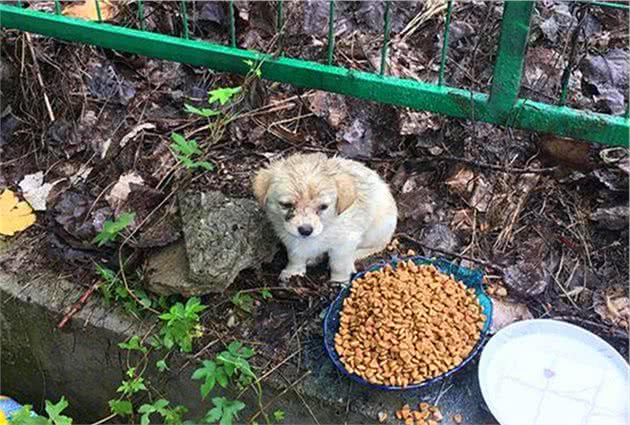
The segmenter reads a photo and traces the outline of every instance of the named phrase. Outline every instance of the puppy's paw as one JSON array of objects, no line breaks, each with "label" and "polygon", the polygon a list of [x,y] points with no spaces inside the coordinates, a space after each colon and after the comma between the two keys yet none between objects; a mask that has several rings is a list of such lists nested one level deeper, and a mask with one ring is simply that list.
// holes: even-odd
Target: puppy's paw
[{"label": "puppy's paw", "polygon": [[305,276],[305,271],[292,269],[285,268],[280,274],[278,279],[282,282],[288,282],[291,277],[296,276]]}]

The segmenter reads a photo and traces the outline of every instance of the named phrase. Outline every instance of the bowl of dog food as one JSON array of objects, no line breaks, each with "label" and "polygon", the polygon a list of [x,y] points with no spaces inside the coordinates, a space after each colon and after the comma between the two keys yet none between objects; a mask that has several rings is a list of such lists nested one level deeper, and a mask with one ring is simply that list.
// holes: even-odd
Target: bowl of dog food
[{"label": "bowl of dog food", "polygon": [[481,271],[465,268],[442,259],[436,260],[418,256],[398,258],[394,256],[389,262],[380,262],[353,276],[349,285],[343,288],[328,309],[324,319],[324,343],[326,351],[337,369],[356,382],[373,388],[390,391],[419,389],[436,383],[462,369],[479,351],[487,337],[490,328],[492,313],[492,302],[483,289]]}]

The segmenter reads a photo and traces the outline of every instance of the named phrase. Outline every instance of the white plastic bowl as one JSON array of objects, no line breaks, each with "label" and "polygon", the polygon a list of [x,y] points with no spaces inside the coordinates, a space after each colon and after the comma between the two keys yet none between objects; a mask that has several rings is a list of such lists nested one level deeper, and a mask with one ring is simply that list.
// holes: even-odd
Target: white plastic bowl
[{"label": "white plastic bowl", "polygon": [[575,325],[548,319],[536,319],[517,322],[504,328],[491,338],[482,352],[479,367],[479,380],[482,394],[490,410],[498,422],[502,425],[630,425],[630,367],[623,357],[601,338]]}]

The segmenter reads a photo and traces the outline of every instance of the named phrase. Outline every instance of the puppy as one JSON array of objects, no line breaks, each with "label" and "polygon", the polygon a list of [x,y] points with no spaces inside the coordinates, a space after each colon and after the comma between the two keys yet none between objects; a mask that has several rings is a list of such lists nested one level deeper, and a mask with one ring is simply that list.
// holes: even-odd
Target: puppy
[{"label": "puppy", "polygon": [[388,186],[374,171],[355,161],[336,157],[330,158],[323,154],[298,154],[274,162],[266,168],[259,170],[253,181],[253,191],[256,198],[265,211],[277,234],[286,247],[288,254],[288,266],[281,272],[280,279],[286,281],[292,276],[305,274],[307,266],[319,262],[324,254],[328,254],[332,282],[347,282],[355,269],[354,264],[356,260],[383,250],[390,241],[397,225],[397,206]]}]

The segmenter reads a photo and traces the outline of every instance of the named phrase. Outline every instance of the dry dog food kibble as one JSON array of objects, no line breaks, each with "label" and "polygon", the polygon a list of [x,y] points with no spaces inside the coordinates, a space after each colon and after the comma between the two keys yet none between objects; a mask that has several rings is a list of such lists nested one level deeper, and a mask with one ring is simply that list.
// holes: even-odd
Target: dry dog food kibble
[{"label": "dry dog food kibble", "polygon": [[437,425],[443,418],[440,410],[437,406],[433,406],[425,402],[421,402],[418,407],[419,410],[411,410],[410,406],[406,404],[399,410],[395,412],[397,418],[404,421],[405,425],[409,424],[414,425]]},{"label": "dry dog food kibble", "polygon": [[401,386],[416,384],[441,374],[459,365],[470,352],[478,340],[485,321],[484,315],[473,290],[445,275],[432,266],[419,266],[409,261],[399,263],[395,270],[389,265],[379,271],[366,273],[363,277],[354,281],[349,295],[344,301],[340,319],[340,328],[335,337],[335,346],[342,362],[350,373],[355,373],[371,383]]}]

